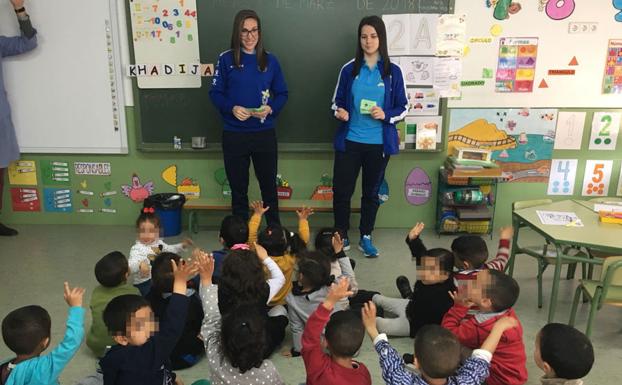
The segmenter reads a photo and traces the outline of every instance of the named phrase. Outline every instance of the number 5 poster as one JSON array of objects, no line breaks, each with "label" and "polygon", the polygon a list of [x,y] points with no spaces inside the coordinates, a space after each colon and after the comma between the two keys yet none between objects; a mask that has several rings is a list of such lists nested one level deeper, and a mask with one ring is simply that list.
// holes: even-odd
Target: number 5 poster
[{"label": "number 5 poster", "polygon": [[585,174],[583,182],[582,193],[583,196],[607,196],[611,177],[613,161],[611,160],[587,160],[585,170]]},{"label": "number 5 poster", "polygon": [[552,161],[548,187],[547,192],[548,195],[573,195],[576,176],[576,172],[578,163],[578,159],[553,159]]},{"label": "number 5 poster", "polygon": [[615,150],[621,119],[621,113],[615,112],[595,112],[593,117],[591,135],[589,147],[590,150]]}]

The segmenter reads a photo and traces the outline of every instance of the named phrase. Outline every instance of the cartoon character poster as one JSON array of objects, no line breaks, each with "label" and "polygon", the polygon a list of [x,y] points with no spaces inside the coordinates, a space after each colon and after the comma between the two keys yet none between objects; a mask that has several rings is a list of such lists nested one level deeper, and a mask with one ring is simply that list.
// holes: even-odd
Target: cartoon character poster
[{"label": "cartoon character poster", "polygon": [[547,183],[549,176],[554,142],[557,113],[557,109],[455,109],[451,109],[448,139],[448,153],[452,153],[455,147],[487,148],[493,150],[493,158],[501,167],[504,174],[510,182],[528,182]]}]

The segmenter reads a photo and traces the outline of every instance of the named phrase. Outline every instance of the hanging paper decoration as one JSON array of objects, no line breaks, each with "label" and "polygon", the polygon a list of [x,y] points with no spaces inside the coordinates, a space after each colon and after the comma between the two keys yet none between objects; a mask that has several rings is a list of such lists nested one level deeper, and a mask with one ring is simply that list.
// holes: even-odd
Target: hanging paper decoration
[{"label": "hanging paper decoration", "polygon": [[312,195],[310,199],[313,200],[324,200],[331,201],[333,198],[333,181],[329,174],[323,173],[321,178],[320,185],[316,186]]},{"label": "hanging paper decoration", "polygon": [[186,196],[186,199],[196,199],[200,198],[200,187],[198,183],[192,178],[187,177],[183,178],[181,182],[177,182],[177,165],[171,165],[162,171],[161,175],[164,181],[168,184],[177,188],[177,192]]},{"label": "hanging paper decoration", "polygon": [[34,160],[19,160],[10,163],[8,169],[9,184],[13,185],[37,185],[37,181],[36,164]]},{"label": "hanging paper decoration", "polygon": [[404,187],[404,192],[406,200],[412,205],[422,205],[427,203],[431,197],[432,185],[430,178],[426,172],[418,167],[411,170],[406,179]]},{"label": "hanging paper decoration", "polygon": [[277,188],[277,195],[278,199],[291,199],[291,198],[293,191],[291,187],[289,186],[289,182],[283,178],[281,174],[277,174],[276,180]]},{"label": "hanging paper decoration", "polygon": [[69,212],[73,211],[72,198],[72,193],[70,189],[54,188],[44,188],[44,199],[45,211],[50,212]]},{"label": "hanging paper decoration", "polygon": [[30,211],[36,212],[40,211],[40,204],[39,193],[37,189],[31,188],[11,188],[10,191],[13,211],[17,212]]},{"label": "hanging paper decoration", "polygon": [[135,202],[141,202],[154,192],[154,182],[150,181],[144,184],[145,185],[141,184],[139,177],[135,172],[132,176],[131,184],[121,186],[123,194]]}]

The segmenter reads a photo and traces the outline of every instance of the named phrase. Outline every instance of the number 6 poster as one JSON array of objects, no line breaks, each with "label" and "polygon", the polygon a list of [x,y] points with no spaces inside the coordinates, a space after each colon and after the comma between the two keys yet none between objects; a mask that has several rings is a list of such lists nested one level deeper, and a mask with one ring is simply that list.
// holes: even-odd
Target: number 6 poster
[{"label": "number 6 poster", "polygon": [[611,177],[613,161],[611,160],[586,160],[585,174],[583,182],[582,193],[583,196],[607,196]]},{"label": "number 6 poster", "polygon": [[616,112],[595,112],[593,117],[591,134],[589,148],[591,150],[615,150],[620,124],[621,114]]}]

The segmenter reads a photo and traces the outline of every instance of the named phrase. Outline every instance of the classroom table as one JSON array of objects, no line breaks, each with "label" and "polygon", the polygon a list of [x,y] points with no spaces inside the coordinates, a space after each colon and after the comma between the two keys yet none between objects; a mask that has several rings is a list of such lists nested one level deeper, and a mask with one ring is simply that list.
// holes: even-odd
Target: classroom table
[{"label": "classroom table", "polygon": [[[557,253],[552,290],[551,289],[548,323],[553,321],[555,313],[562,264],[569,261],[589,264],[590,266],[603,264],[603,260],[599,258],[588,257],[580,255],[576,256],[565,255],[562,251],[564,246],[572,246],[588,249],[592,248],[615,255],[622,255],[622,225],[617,224],[601,223],[597,214],[592,209],[595,202],[572,200],[565,200],[552,203],[513,211],[512,220],[515,229],[509,263],[509,274],[512,275],[515,261],[516,244],[519,236],[519,223],[526,225],[538,233],[554,246]],[[538,210],[551,211],[574,212],[583,223],[583,227],[571,226],[546,225],[542,224],[536,212]]]}]

